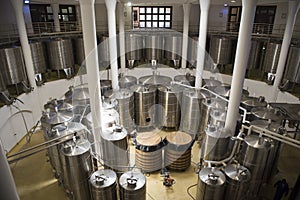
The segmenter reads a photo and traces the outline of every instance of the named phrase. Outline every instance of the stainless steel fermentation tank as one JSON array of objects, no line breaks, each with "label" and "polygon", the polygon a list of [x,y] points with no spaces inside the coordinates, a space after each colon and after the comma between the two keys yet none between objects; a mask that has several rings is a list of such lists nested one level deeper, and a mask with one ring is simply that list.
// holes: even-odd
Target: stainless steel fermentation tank
[{"label": "stainless steel fermentation tank", "polygon": [[119,180],[119,188],[120,200],[146,200],[146,177],[140,172],[134,171],[130,171],[121,175],[120,179]]},{"label": "stainless steel fermentation tank", "polygon": [[74,61],[73,48],[71,39],[58,39],[54,40],[51,40],[47,42],[46,42],[49,65],[52,70],[56,70],[58,72],[58,76],[60,76],[59,71],[63,70],[67,78],[71,78],[74,72]]},{"label": "stainless steel fermentation tank", "polygon": [[268,43],[266,47],[266,51],[264,60],[262,68],[262,72],[263,70],[264,74],[267,74],[267,79],[269,83],[272,83],[275,77],[276,72],[280,54],[281,48],[281,43],[274,41],[272,41]]},{"label": "stainless steel fermentation tank", "polygon": [[122,75],[119,79],[119,87],[122,88],[127,88],[127,89],[137,84],[137,78],[133,76],[126,75],[124,76]]},{"label": "stainless steel fermentation tank", "polygon": [[181,113],[181,117],[180,130],[181,130],[191,135],[192,135],[193,139],[200,136],[200,130],[201,124],[199,119],[201,119],[202,111],[202,103],[205,99],[205,98],[202,94],[201,90],[189,89],[185,89],[183,92],[182,96]]},{"label": "stainless steel fermentation tank", "polygon": [[10,105],[14,102],[14,98],[11,97],[7,89],[6,83],[5,85],[1,72],[0,74],[0,102],[7,104],[5,105]]},{"label": "stainless steel fermentation tank", "polygon": [[195,86],[195,82],[196,78],[194,75],[188,73],[184,75],[177,75],[174,77],[174,81],[177,82],[178,82],[185,85],[192,86],[194,87]]},{"label": "stainless steel fermentation tank", "polygon": [[26,92],[30,91],[30,88],[28,84],[27,77],[25,69],[25,65],[23,57],[23,55],[21,47],[16,46],[14,47],[0,49],[0,62],[1,72],[4,83],[6,86],[10,85],[14,85],[16,86],[17,94],[19,94],[19,89],[16,84],[22,84],[23,88],[21,89]]},{"label": "stainless steel fermentation tank", "polygon": [[145,47],[144,45],[145,51],[145,59],[152,62],[153,61],[157,62],[163,58],[163,34],[161,33],[145,33]]},{"label": "stainless steel fermentation tank", "polygon": [[137,85],[136,86],[132,86],[131,89],[134,93],[134,109],[135,115],[134,113],[135,119],[135,123],[136,127],[138,130],[143,129],[152,129],[154,128],[155,118],[155,114],[156,94],[157,89],[155,86]]},{"label": "stainless steel fermentation tank", "polygon": [[257,38],[253,38],[251,41],[251,45],[250,52],[247,65],[247,70],[257,69],[260,68],[260,67],[262,63],[262,59],[264,55],[264,51],[263,49],[265,45],[265,42],[262,40]]},{"label": "stainless steel fermentation tank", "polygon": [[234,135],[222,128],[218,128],[217,126],[209,125],[206,130],[205,133],[205,137],[203,141],[203,147],[202,151],[203,151],[202,155],[205,160],[220,161],[228,157],[229,157],[230,154],[232,150],[234,142],[231,138]]},{"label": "stainless steel fermentation tank", "polygon": [[168,129],[173,129],[177,130],[178,129],[180,124],[181,110],[181,102],[182,92],[179,88],[174,85],[170,85],[166,86],[159,86],[157,91],[157,98],[158,98],[157,102],[159,106],[157,109],[157,118],[156,123],[158,127],[162,127]]},{"label": "stainless steel fermentation tank", "polygon": [[109,169],[100,169],[102,170],[95,171],[91,176],[89,179],[89,185],[91,193],[91,199],[94,200],[117,200],[117,176],[115,172]]},{"label": "stainless steel fermentation tank", "polygon": [[[196,68],[197,59],[198,47],[198,37],[191,37],[190,39],[189,37],[188,46],[188,51],[187,60],[192,68]],[[185,59],[184,57],[183,59]]]},{"label": "stainless steel fermentation tank", "polygon": [[44,75],[47,71],[46,57],[44,43],[42,42],[31,42],[30,45],[31,52],[33,64],[35,76],[35,79],[38,85],[40,85],[45,81],[44,78],[45,78]]},{"label": "stainless steel fermentation tank", "polygon": [[226,185],[225,196],[224,200],[241,200],[241,199],[245,200],[249,199],[248,194],[249,187],[249,183],[251,178],[251,174],[249,170],[245,167],[238,164],[229,164],[225,167],[224,172],[226,176]]},{"label": "stainless steel fermentation tank", "polygon": [[63,171],[67,173],[64,176],[70,185],[70,191],[74,199],[79,200],[85,200],[90,199],[90,195],[88,179],[92,173],[93,168],[92,167],[91,146],[88,140],[80,139],[81,140],[72,141],[65,143],[62,147],[61,151],[62,155],[62,159]]},{"label": "stainless steel fermentation tank", "polygon": [[264,175],[267,171],[267,163],[270,151],[271,144],[270,143],[266,138],[261,137],[257,135],[252,134],[246,136],[240,152],[240,162],[241,164],[249,169],[251,173],[251,179],[249,185],[249,195],[252,199],[253,198],[257,196],[261,187],[262,182],[263,184]]},{"label": "stainless steel fermentation tank", "polygon": [[180,66],[180,63],[182,55],[182,34],[172,34],[172,33],[164,36],[164,51],[165,58],[173,62],[174,67],[176,67],[176,68]]},{"label": "stainless steel fermentation tank", "polygon": [[225,65],[228,64],[232,64],[232,60],[233,46],[235,42],[234,38],[222,36],[214,35],[212,35],[210,40],[210,44],[209,53],[212,59],[215,64]]},{"label": "stainless steel fermentation tank", "polygon": [[127,132],[124,128],[120,127],[111,127],[113,128],[108,128],[102,131],[101,136],[102,152],[103,156],[102,158],[104,163],[104,167],[119,171],[127,171],[129,166],[129,152],[127,136]]},{"label": "stainless steel fermentation tank", "polygon": [[110,65],[110,61],[109,44],[109,37],[105,35],[101,35],[100,38],[100,40],[98,46],[98,52],[99,68],[101,70],[99,71],[108,69]]},{"label": "stainless steel fermentation tank", "polygon": [[203,168],[199,173],[198,178],[197,191],[196,196],[196,200],[223,200],[224,198],[224,194],[226,187],[225,181],[226,181],[225,175],[219,170],[219,169],[207,167],[209,168]]},{"label": "stainless steel fermentation tank", "polygon": [[296,46],[290,46],[288,57],[285,70],[284,77],[284,82],[282,86],[285,89],[289,89],[289,88],[294,86],[294,84],[300,84],[300,47]]},{"label": "stainless steel fermentation tank", "polygon": [[134,65],[134,62],[137,61],[143,60],[144,56],[144,36],[138,33],[133,33],[127,32],[125,35],[125,42],[126,60],[128,61],[128,65],[131,69]]},{"label": "stainless steel fermentation tank", "polygon": [[82,37],[78,37],[73,39],[74,48],[75,60],[76,64],[81,65],[85,63],[83,63],[85,60],[84,43],[84,42]]}]

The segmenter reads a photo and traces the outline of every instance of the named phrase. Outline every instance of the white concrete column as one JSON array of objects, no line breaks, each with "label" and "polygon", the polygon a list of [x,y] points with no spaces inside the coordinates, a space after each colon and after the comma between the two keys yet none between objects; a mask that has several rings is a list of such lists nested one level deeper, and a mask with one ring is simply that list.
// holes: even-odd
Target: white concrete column
[{"label": "white concrete column", "polygon": [[187,60],[188,48],[189,30],[189,24],[190,10],[191,4],[183,4],[183,10],[184,14],[183,23],[183,33],[182,50],[182,59],[181,68],[186,68]]},{"label": "white concrete column", "polygon": [[125,71],[126,66],[125,51],[125,42],[124,21],[124,3],[120,2],[118,4],[119,23],[119,32],[120,54],[121,67],[122,71]]},{"label": "white concrete column", "polygon": [[211,0],[199,0],[200,8],[201,12],[200,16],[199,35],[198,47],[197,56],[196,75],[195,89],[196,88],[198,89],[202,87],[202,76],[204,67],[205,57],[206,49],[205,51],[207,33],[208,19],[208,17],[210,5]]},{"label": "white concrete column", "polygon": [[0,140],[0,175],[1,179],[0,190],[1,196],[5,199],[14,200],[18,200],[20,199],[18,195],[15,183],[5,154],[2,143]]},{"label": "white concrete column", "polygon": [[282,79],[288,54],[290,44],[293,33],[295,23],[297,14],[299,10],[300,5],[300,1],[298,0],[289,0],[289,5],[288,16],[282,44],[279,59],[274,83],[273,88],[273,92],[271,100],[273,102],[277,100],[277,98],[279,91],[279,87],[281,83],[281,79]]},{"label": "white concrete column", "polygon": [[119,90],[118,79],[118,68],[117,55],[118,57],[117,51],[117,47],[116,28],[116,15],[115,13],[117,0],[105,0],[106,4],[107,11],[108,17],[108,21],[109,41],[109,45],[110,61],[111,71],[112,83],[112,87],[114,91]]},{"label": "white concrete column", "polygon": [[54,3],[52,4],[51,5],[53,14],[54,22],[54,31],[56,32],[60,32],[60,28],[59,13],[59,5],[58,3]]},{"label": "white concrete column", "polygon": [[252,31],[256,8],[257,0],[242,0],[242,13],[238,39],[235,59],[234,68],[232,79],[230,96],[229,98],[229,102],[226,119],[225,128],[233,133],[234,133],[236,126],[240,103],[243,87],[248,58],[249,58]]},{"label": "white concrete column", "polygon": [[98,60],[96,33],[96,26],[94,6],[95,0],[80,0],[80,4],[82,20],[82,24],[84,45],[84,49],[86,61],[86,69],[87,73],[88,87],[90,96],[91,114],[92,112],[93,131],[95,143],[95,150],[98,155],[101,155],[100,138],[102,123],[101,113],[102,113],[100,82],[100,78]]}]

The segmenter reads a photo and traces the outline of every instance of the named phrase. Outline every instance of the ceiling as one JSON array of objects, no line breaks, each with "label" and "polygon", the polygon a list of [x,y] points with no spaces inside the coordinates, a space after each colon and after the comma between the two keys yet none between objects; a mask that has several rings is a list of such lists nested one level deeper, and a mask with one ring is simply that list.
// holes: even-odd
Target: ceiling
[{"label": "ceiling", "polygon": [[[198,4],[199,2],[199,0],[118,0],[116,1],[125,3],[130,2],[133,4],[132,5],[154,5],[165,4],[163,5],[170,4],[182,4],[187,3]],[[45,3],[52,4],[50,3],[69,4],[76,4],[80,3],[78,1],[80,0],[32,0],[29,2],[34,3]],[[226,3],[229,5],[239,5],[241,4],[241,0],[236,0],[236,2],[235,3],[231,3],[231,0],[211,0],[211,4],[222,4]],[[275,4],[281,2],[288,2],[288,0],[258,0],[258,4]],[[95,0],[96,3],[105,3],[105,0]]]}]

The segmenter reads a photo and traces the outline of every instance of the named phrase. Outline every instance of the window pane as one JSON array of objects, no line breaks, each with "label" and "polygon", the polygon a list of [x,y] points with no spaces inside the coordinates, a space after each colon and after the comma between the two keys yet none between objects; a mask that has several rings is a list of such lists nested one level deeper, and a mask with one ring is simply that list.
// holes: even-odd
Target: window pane
[{"label": "window pane", "polygon": [[62,13],[68,13],[68,10],[66,9],[62,9]]},{"label": "window pane", "polygon": [[68,7],[69,13],[73,13],[73,11],[72,7]]},{"label": "window pane", "polygon": [[166,13],[171,13],[171,8],[166,8]]},{"label": "window pane", "polygon": [[53,15],[48,15],[48,20],[53,20]]},{"label": "window pane", "polygon": [[159,8],[159,13],[164,13],[164,8]]},{"label": "window pane", "polygon": [[164,20],[164,15],[159,15],[159,20],[162,21]]},{"label": "window pane", "polygon": [[145,20],[145,15],[140,15],[140,20]]},{"label": "window pane", "polygon": [[52,13],[52,7],[51,6],[47,6],[46,10],[47,8],[47,13]]},{"label": "window pane", "polygon": [[154,20],[158,20],[158,15],[153,15],[152,18]]},{"label": "window pane", "polygon": [[165,15],[165,20],[171,20],[170,17],[170,15]]},{"label": "window pane", "polygon": [[69,20],[68,15],[62,15],[63,19],[63,21],[69,21],[68,18]]},{"label": "window pane", "polygon": [[153,22],[153,27],[156,28],[158,27],[158,22]]},{"label": "window pane", "polygon": [[153,13],[158,13],[158,8],[156,7],[153,8]]},{"label": "window pane", "polygon": [[166,28],[170,28],[170,22],[165,22],[165,26]]},{"label": "window pane", "polygon": [[145,22],[140,22],[140,27],[144,28],[145,26]]},{"label": "window pane", "polygon": [[148,13],[152,13],[151,8],[152,7],[148,7],[146,8],[147,12]]},{"label": "window pane", "polygon": [[159,27],[162,28],[164,27],[164,22],[159,22]]},{"label": "window pane", "polygon": [[146,20],[151,20],[151,15],[147,15]]},{"label": "window pane", "polygon": [[140,8],[140,13],[145,13],[145,8],[141,7],[143,8]]},{"label": "window pane", "polygon": [[152,26],[151,27],[151,22],[147,22],[146,25],[147,28],[151,28]]}]

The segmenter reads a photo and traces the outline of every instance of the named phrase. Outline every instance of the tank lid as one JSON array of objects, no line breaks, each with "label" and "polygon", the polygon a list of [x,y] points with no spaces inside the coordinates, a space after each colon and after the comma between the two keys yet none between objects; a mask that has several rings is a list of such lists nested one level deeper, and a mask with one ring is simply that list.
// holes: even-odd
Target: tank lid
[{"label": "tank lid", "polygon": [[196,77],[193,75],[188,73],[184,75],[177,75],[174,77],[174,81],[176,81],[182,83],[188,83],[195,82]]},{"label": "tank lid", "polygon": [[126,129],[119,126],[112,126],[114,127],[106,128],[106,129],[102,131],[101,135],[103,139],[110,141],[118,141],[123,139],[127,137],[127,133]]},{"label": "tank lid", "polygon": [[226,166],[224,170],[225,173],[228,178],[238,182],[248,182],[250,180],[251,176],[251,174],[249,170],[245,167],[238,164],[230,164]]},{"label": "tank lid", "polygon": [[207,87],[211,87],[215,86],[216,87],[217,86],[221,86],[222,83],[219,81],[213,78],[209,78],[211,79],[203,79],[203,85]]},{"label": "tank lid", "polygon": [[[230,96],[231,86],[229,85],[222,85],[217,87],[216,87],[213,91],[218,94],[220,95],[228,98]],[[243,96],[249,96],[249,91],[248,91],[244,89],[243,88],[242,95]]]},{"label": "tank lid", "polygon": [[85,139],[78,139],[80,140],[66,142],[63,146],[63,154],[66,156],[70,156],[68,157],[74,156],[78,156],[83,154],[89,151],[90,151],[91,145],[89,141]]},{"label": "tank lid", "polygon": [[227,138],[232,136],[234,134],[232,134],[227,130],[222,127],[218,127],[214,125],[210,125],[210,123],[205,130],[205,134],[211,136],[209,137],[220,138]]},{"label": "tank lid", "polygon": [[269,120],[268,121],[266,120],[255,120],[251,122],[250,121],[250,125],[258,126],[258,127],[266,129],[270,131],[277,132],[275,133],[280,133],[282,131],[283,127],[283,126],[276,122],[273,122]]},{"label": "tank lid", "polygon": [[212,109],[216,109],[225,110],[226,105],[227,107],[227,102],[219,98],[210,98],[206,99],[206,101],[203,101],[203,104]]},{"label": "tank lid", "polygon": [[56,112],[47,112],[43,113],[42,119],[41,120],[46,123],[53,125],[54,125],[70,121],[73,117],[73,113],[70,111],[60,111]]},{"label": "tank lid", "polygon": [[118,104],[117,100],[112,98],[105,98],[104,100],[103,98],[102,105],[102,106],[104,110],[116,108],[116,107]]},{"label": "tank lid", "polygon": [[215,110],[214,108],[210,114],[211,117],[216,120],[225,122],[226,118],[226,112],[225,110],[221,110],[217,109]]},{"label": "tank lid", "polygon": [[254,148],[262,149],[266,149],[270,148],[270,142],[269,142],[264,138],[257,135],[251,134],[246,136],[244,142],[245,140],[245,143]]},{"label": "tank lid", "polygon": [[112,170],[108,169],[103,169],[101,170],[95,171],[91,176],[89,180],[90,184],[92,184],[93,187],[98,188],[104,188],[109,187],[116,183],[117,177],[116,173]]},{"label": "tank lid", "polygon": [[267,102],[266,102],[264,97],[263,96],[257,97],[246,96],[242,96],[242,102],[241,100],[242,105],[244,105],[252,107],[265,107],[267,106]]},{"label": "tank lid", "polygon": [[219,169],[208,167],[209,168],[204,168],[200,171],[199,176],[199,177],[201,180],[203,182],[208,185],[217,185],[219,186],[224,184],[226,179],[225,176]]},{"label": "tank lid", "polygon": [[162,138],[161,137],[158,133],[150,132],[144,132],[142,133],[138,133],[136,139],[136,141],[138,145],[149,146],[154,146],[158,145],[162,142]]},{"label": "tank lid", "polygon": [[[68,134],[77,132],[78,133],[82,131],[83,131],[87,133],[89,132],[85,125],[84,125],[81,123],[74,122],[70,122],[66,125],[64,124],[60,124],[53,127],[51,133],[52,133],[52,137],[58,137],[63,136]],[[67,137],[71,139],[73,136],[74,135],[69,135],[71,136]]]},{"label": "tank lid", "polygon": [[157,85],[161,85],[166,84],[171,82],[172,80],[171,78],[167,76],[157,75],[148,75],[150,76],[146,76],[139,78],[139,83],[143,84],[146,85],[144,84]]},{"label": "tank lid", "polygon": [[190,98],[197,99],[204,99],[204,96],[202,91],[203,91],[205,90],[190,89],[184,89],[183,92],[183,96],[186,96]]},{"label": "tank lid", "polygon": [[132,86],[129,88],[136,93],[151,93],[155,92],[157,88],[155,86],[151,85],[145,85],[140,84]]},{"label": "tank lid", "polygon": [[112,97],[113,98],[117,99],[117,100],[121,99],[125,99],[130,98],[133,94],[133,92],[131,90],[127,89],[123,88],[125,89],[121,89],[118,91],[113,92]]},{"label": "tank lid", "polygon": [[168,142],[173,144],[176,145],[184,145],[188,144],[192,142],[192,137],[188,134],[184,132],[178,131],[176,132],[171,132],[167,134],[166,138]]},{"label": "tank lid", "polygon": [[72,97],[73,101],[89,100],[88,99],[90,98],[89,91],[86,84],[82,85],[80,85],[73,88],[72,91]]},{"label": "tank lid", "polygon": [[181,92],[182,90],[182,88],[176,85],[166,84],[168,85],[162,85],[158,87],[158,90],[165,93],[170,93],[177,94]]},{"label": "tank lid", "polygon": [[136,85],[137,81],[137,78],[133,76],[125,75],[127,76],[121,76],[123,77],[119,78],[119,84],[130,83],[135,83]]},{"label": "tank lid", "polygon": [[146,179],[144,175],[140,172],[134,171],[129,171],[131,172],[126,172],[123,174],[121,176],[119,180],[120,186],[126,190],[138,190],[142,188],[146,185]]},{"label": "tank lid", "polygon": [[255,116],[261,119],[267,120],[269,119],[273,121],[281,121],[283,117],[279,110],[274,109],[270,107],[256,107],[251,109],[251,113]]}]

